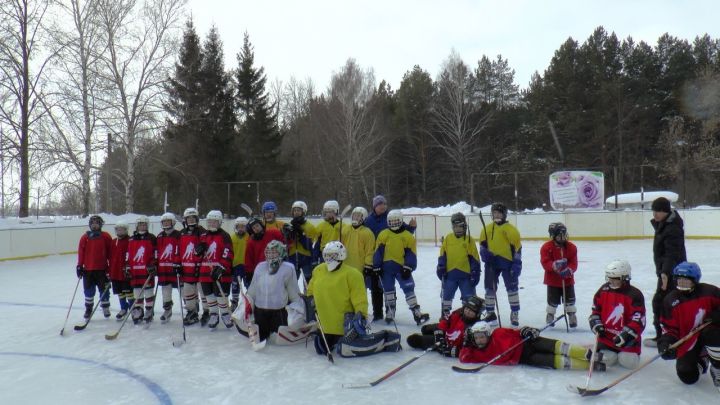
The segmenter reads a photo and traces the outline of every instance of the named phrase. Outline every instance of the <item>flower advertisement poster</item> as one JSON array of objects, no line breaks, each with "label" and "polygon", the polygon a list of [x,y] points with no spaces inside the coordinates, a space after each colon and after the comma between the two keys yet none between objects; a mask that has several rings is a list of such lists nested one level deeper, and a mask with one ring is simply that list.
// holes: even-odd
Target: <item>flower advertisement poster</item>
[{"label": "flower advertisement poster", "polygon": [[550,200],[552,208],[556,210],[571,209],[603,209],[604,199],[604,176],[602,172],[592,171],[559,171],[551,174],[549,178],[549,186]]}]

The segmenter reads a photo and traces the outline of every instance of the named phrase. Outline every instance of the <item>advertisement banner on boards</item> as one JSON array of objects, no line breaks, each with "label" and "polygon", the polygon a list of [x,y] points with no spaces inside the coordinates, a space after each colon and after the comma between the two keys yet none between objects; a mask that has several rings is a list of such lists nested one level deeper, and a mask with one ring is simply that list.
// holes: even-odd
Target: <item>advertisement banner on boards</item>
[{"label": "advertisement banner on boards", "polygon": [[549,177],[549,187],[550,201],[552,208],[556,210],[573,209],[603,209],[604,199],[604,176],[602,172],[594,171],[561,171],[552,173]]}]

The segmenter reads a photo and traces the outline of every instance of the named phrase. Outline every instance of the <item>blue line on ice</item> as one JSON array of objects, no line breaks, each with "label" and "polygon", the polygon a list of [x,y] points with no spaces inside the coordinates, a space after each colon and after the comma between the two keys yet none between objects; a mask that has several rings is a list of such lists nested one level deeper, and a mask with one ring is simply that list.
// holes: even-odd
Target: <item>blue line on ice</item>
[{"label": "blue line on ice", "polygon": [[[37,307],[48,308],[59,309],[63,309],[67,310],[67,306],[56,305],[48,304],[42,304],[26,303],[10,302],[0,301],[0,305],[17,306]],[[81,307],[76,307],[72,309],[77,309]]]},{"label": "blue line on ice", "polygon": [[45,358],[66,360],[90,364],[103,367],[108,369],[125,375],[143,384],[158,400],[161,405],[172,405],[172,401],[169,394],[158,384],[144,376],[138,374],[126,369],[95,361],[86,359],[50,354],[14,352],[0,352],[0,356],[22,356],[40,358]]}]

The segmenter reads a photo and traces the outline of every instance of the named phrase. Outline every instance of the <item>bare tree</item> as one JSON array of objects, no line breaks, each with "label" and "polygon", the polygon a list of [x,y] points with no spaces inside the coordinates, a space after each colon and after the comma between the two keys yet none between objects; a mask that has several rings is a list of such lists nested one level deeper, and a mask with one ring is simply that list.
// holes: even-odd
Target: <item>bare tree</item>
[{"label": "bare tree", "polygon": [[81,197],[81,211],[83,215],[89,215],[91,202],[91,174],[96,167],[92,163],[92,155],[104,148],[103,140],[95,134],[98,123],[98,106],[97,101],[100,83],[98,72],[100,57],[104,50],[104,43],[100,34],[97,16],[99,2],[95,0],[84,1],[70,0],[69,4],[60,3],[60,21],[73,21],[66,29],[61,23],[53,30],[54,46],[60,54],[53,64],[55,75],[41,98],[48,117],[48,127],[46,141],[46,151],[53,156],[54,163],[70,165],[67,176],[62,176],[66,187],[74,188]]},{"label": "bare tree", "polygon": [[161,124],[162,102],[164,87],[170,73],[180,31],[180,21],[186,0],[146,0],[142,2],[134,0],[100,0],[99,11],[100,26],[107,48],[100,58],[102,67],[101,76],[108,84],[108,90],[101,99],[106,109],[101,119],[127,154],[127,163],[123,181],[125,188],[125,208],[127,212],[133,211],[135,172],[138,141],[145,137],[151,137]]},{"label": "bare tree", "polygon": [[[437,81],[436,98],[432,113],[433,127],[432,136],[446,156],[451,170],[454,174],[458,193],[462,194],[467,185],[474,162],[480,162],[480,154],[482,146],[480,136],[489,119],[489,115],[475,111],[471,102],[472,88],[472,79],[468,68],[457,53],[453,51],[444,63]],[[468,189],[466,197],[471,197]]]},{"label": "bare tree", "polygon": [[24,217],[29,215],[29,203],[31,168],[31,147],[37,133],[35,125],[42,116],[42,109],[37,108],[39,103],[38,91],[46,64],[53,58],[52,54],[42,53],[42,45],[46,35],[43,23],[51,1],[47,0],[5,0],[0,3],[0,121],[6,125],[5,130],[10,134],[4,137],[4,150],[12,150],[13,159],[19,166],[19,206],[18,215]]}]

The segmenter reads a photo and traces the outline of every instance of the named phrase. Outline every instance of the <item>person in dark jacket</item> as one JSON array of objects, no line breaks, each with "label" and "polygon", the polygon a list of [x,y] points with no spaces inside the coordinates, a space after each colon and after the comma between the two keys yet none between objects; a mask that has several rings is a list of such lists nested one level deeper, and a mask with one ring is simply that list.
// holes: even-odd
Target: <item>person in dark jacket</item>
[{"label": "person in dark jacket", "polygon": [[651,223],[655,231],[653,246],[653,251],[656,274],[658,278],[656,291],[652,299],[653,321],[657,336],[646,340],[647,345],[654,346],[661,334],[660,318],[662,314],[663,300],[676,287],[672,276],[673,270],[678,264],[687,260],[685,247],[683,221],[678,212],[672,209],[670,201],[666,198],[660,197],[653,201],[652,205],[653,217]]}]

